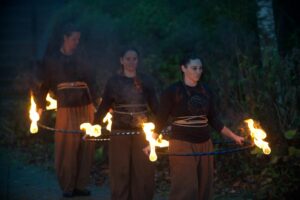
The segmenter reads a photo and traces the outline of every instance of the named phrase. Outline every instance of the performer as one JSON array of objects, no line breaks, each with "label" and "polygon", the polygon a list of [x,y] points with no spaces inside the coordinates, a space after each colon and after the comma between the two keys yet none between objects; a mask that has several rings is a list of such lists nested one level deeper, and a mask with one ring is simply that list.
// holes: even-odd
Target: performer
[{"label": "performer", "polygon": [[[102,100],[95,118],[98,125],[111,107],[113,111],[113,116],[112,131],[109,144],[109,158],[110,180],[110,184],[112,195],[112,200],[127,200],[131,199],[136,200],[152,200],[154,192],[154,178],[155,166],[142,151],[148,144],[142,131],[142,123],[148,121],[151,112],[155,113],[158,107],[158,103],[153,83],[146,74],[137,73],[138,61],[139,56],[138,51],[132,48],[128,48],[121,54],[120,61],[122,68],[122,72],[110,78],[107,83],[104,92]],[[119,133],[136,133],[132,135],[116,136]]]},{"label": "performer", "polygon": [[[94,85],[92,74],[93,74],[85,63],[77,47],[80,41],[81,33],[79,29],[73,25],[69,24],[64,27],[62,35],[60,46],[54,48],[54,51],[47,51],[43,61],[42,71],[40,76],[41,86],[37,95],[37,104],[39,108],[39,113],[41,114],[46,105],[46,95],[50,90],[54,93],[57,100],[57,104],[56,123],[55,128],[61,130],[80,130],[80,124],[86,122],[93,122],[95,109],[93,103],[96,98],[94,94]],[[90,195],[90,191],[86,188],[89,181],[90,173],[90,169],[92,164],[95,144],[91,141],[83,141],[81,133],[65,133],[57,131],[55,134],[55,168],[59,183],[65,197],[72,197],[76,195],[81,196],[86,196]]]},{"label": "performer", "polygon": [[[172,117],[172,133],[170,137],[169,150],[170,154],[201,152],[209,152],[213,151],[213,147],[211,139],[209,125],[226,136],[230,138],[241,145],[245,139],[235,134],[220,121],[217,115],[218,114],[213,105],[213,96],[211,92],[205,84],[199,81],[203,71],[202,61],[196,56],[188,56],[181,62],[180,67],[183,77],[183,81],[179,81],[173,84],[166,89],[161,96],[160,105],[155,122],[156,126],[156,133],[160,132],[166,124],[169,117]],[[170,156],[171,189],[169,197],[170,200],[185,200],[189,199],[198,200],[207,200],[212,199],[213,193],[213,156]]]}]

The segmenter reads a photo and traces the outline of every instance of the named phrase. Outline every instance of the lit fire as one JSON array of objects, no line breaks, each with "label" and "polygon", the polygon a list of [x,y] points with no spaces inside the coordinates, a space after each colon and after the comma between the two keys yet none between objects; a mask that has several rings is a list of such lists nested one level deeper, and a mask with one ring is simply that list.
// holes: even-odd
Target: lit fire
[{"label": "lit fire", "polygon": [[111,118],[112,120],[112,116],[110,112],[109,111],[103,119],[103,122],[106,123],[107,122],[108,123],[106,127],[107,130],[111,131],[112,122]]},{"label": "lit fire", "polygon": [[268,154],[267,155],[271,153],[271,150],[269,146],[268,142],[262,140],[265,139],[267,135],[265,131],[263,129],[259,128],[258,129],[258,124],[253,121],[253,119],[248,119],[244,121],[247,123],[250,130],[250,134],[253,139],[256,146],[262,149],[264,154]]},{"label": "lit fire", "polygon": [[31,120],[30,131],[33,135],[34,134],[38,132],[38,127],[37,123],[40,118],[40,117],[37,111],[37,107],[35,102],[34,99],[33,95],[31,93],[31,101],[29,113],[29,117]]},{"label": "lit fire", "polygon": [[153,123],[149,122],[150,123],[143,123],[143,131],[144,131],[146,135],[146,139],[149,143],[150,147],[150,151],[149,160],[153,162],[157,160],[157,155],[155,149],[156,146],[161,147],[167,147],[169,146],[169,142],[163,139],[161,133],[156,141],[153,137],[152,137],[155,126]]},{"label": "lit fire", "polygon": [[89,123],[83,123],[80,125],[80,129],[84,131],[85,131],[86,135],[88,135],[94,137],[99,137],[101,134],[101,126],[96,124],[97,125],[92,125]]},{"label": "lit fire", "polygon": [[48,93],[46,97],[46,101],[50,102],[49,103],[48,107],[47,105],[46,108],[48,110],[56,110],[57,108],[57,101],[51,97],[49,93]]},{"label": "lit fire", "polygon": [[[89,123],[82,123],[80,126],[80,130],[81,130],[85,131],[86,135],[88,135],[94,137],[98,137],[102,134],[101,130],[102,128],[99,124],[93,125]],[[112,115],[108,112],[104,118],[103,119],[104,124],[106,122],[109,124],[106,127],[107,130],[111,131],[112,122],[111,117],[112,119]]]}]

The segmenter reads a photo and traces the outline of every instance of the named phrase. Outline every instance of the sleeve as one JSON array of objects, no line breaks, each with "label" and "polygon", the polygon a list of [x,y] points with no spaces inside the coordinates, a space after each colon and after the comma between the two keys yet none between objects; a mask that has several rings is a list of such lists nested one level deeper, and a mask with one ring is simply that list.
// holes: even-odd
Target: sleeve
[{"label": "sleeve", "polygon": [[91,100],[95,107],[99,106],[98,105],[98,100],[100,99],[99,90],[98,92],[98,87],[96,79],[97,78],[96,75],[94,68],[92,66],[85,63],[84,62],[84,66],[86,70],[86,75],[85,80],[88,85],[91,98]]},{"label": "sleeve", "polygon": [[158,110],[158,100],[157,95],[154,84],[154,81],[150,80],[148,81],[147,82],[147,101],[151,110],[154,114],[156,114]]},{"label": "sleeve", "polygon": [[107,83],[104,90],[102,97],[102,100],[98,108],[96,114],[95,112],[94,124],[103,124],[102,121],[102,120],[111,107],[114,101],[113,94],[113,81],[111,78]]},{"label": "sleeve", "polygon": [[206,86],[205,85],[205,90],[209,93],[210,99],[210,104],[208,113],[207,118],[208,118],[208,122],[216,131],[221,132],[222,128],[223,130],[224,125],[220,119],[219,118],[217,110],[216,112],[215,103],[215,96],[211,90]]},{"label": "sleeve", "polygon": [[173,92],[169,89],[167,89],[161,94],[160,99],[158,110],[155,119],[155,127],[156,125],[155,132],[157,133],[161,132],[166,125],[172,109],[174,105],[174,99],[172,93]]}]

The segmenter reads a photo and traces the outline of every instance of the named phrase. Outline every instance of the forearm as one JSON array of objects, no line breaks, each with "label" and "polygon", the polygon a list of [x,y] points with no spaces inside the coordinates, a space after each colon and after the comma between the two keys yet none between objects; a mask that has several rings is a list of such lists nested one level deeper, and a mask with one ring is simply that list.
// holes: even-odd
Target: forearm
[{"label": "forearm", "polygon": [[221,133],[225,136],[233,140],[236,140],[234,139],[238,136],[236,134],[231,131],[228,127],[224,126],[221,130]]}]

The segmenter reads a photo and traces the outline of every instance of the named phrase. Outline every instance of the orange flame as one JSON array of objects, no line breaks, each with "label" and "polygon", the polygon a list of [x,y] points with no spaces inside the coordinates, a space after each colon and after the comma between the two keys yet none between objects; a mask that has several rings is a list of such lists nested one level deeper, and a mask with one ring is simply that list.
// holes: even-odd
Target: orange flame
[{"label": "orange flame", "polygon": [[50,105],[46,106],[46,110],[56,110],[57,108],[57,101],[51,97],[49,93],[48,93],[46,97],[46,101],[50,102],[49,103],[49,104]]},{"label": "orange flame", "polygon": [[108,123],[106,127],[107,130],[111,131],[112,122],[111,118],[112,120],[112,115],[109,111],[103,119],[104,124],[106,121]]},{"label": "orange flame", "polygon": [[256,146],[262,149],[264,154],[268,154],[267,155],[271,153],[271,148],[269,146],[268,142],[262,140],[265,139],[267,135],[265,131],[263,129],[259,128],[257,128],[258,126],[258,124],[253,121],[255,120],[251,119],[246,119],[245,121],[247,124],[250,130],[250,135],[253,139]]},{"label": "orange flame", "polygon": [[150,147],[150,151],[149,160],[153,162],[157,160],[157,155],[155,149],[156,146],[161,147],[165,147],[169,146],[169,142],[163,139],[161,133],[156,141],[153,137],[152,137],[155,126],[153,123],[149,122],[150,123],[143,123],[143,131],[144,131],[146,135],[146,139],[149,143]]},{"label": "orange flame", "polygon": [[[80,126],[80,130],[81,130],[85,131],[86,135],[92,136],[94,137],[98,137],[102,134],[101,130],[103,128],[99,125],[97,124],[95,125],[91,125],[93,124],[86,122],[88,123],[82,123]],[[111,131],[112,122],[111,117],[112,119],[112,116],[109,111],[103,119],[103,122],[108,122],[108,125],[106,127],[107,130]]]},{"label": "orange flame", "polygon": [[31,101],[29,113],[29,117],[31,120],[30,131],[33,135],[34,134],[38,132],[38,127],[37,123],[40,118],[40,117],[37,111],[37,107],[35,102],[34,99],[33,95],[31,93]]},{"label": "orange flame", "polygon": [[80,125],[80,129],[86,132],[86,136],[87,135],[94,137],[99,137],[101,134],[101,126],[96,124],[97,125],[92,125],[89,123],[83,123]]}]

